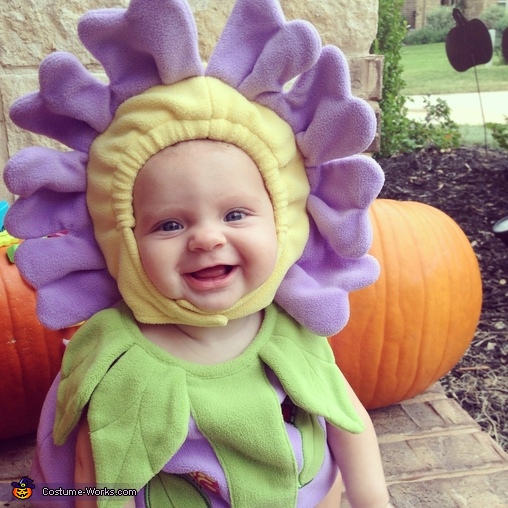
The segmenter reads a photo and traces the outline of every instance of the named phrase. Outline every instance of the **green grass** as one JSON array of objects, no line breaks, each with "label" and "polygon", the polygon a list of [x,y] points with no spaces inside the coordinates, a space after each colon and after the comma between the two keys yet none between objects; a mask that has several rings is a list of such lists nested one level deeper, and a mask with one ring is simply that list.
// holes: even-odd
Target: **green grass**
[{"label": "green grass", "polygon": [[[437,43],[424,45],[403,47],[402,52],[403,78],[407,85],[403,91],[404,95],[415,95],[438,94],[460,93],[477,92],[477,87],[473,68],[461,73],[453,69],[447,58],[444,43]],[[478,78],[480,83],[480,88],[482,92],[508,90],[508,65],[499,65],[499,56],[494,56],[494,60],[490,68],[483,65],[477,67]]]},{"label": "green grass", "polygon": [[[461,137],[461,144],[467,146],[476,146],[481,147],[485,145],[485,136],[484,129],[483,125],[459,125],[459,130]],[[488,147],[497,147],[497,144],[492,137],[491,132],[488,128],[487,130],[487,143]]]}]

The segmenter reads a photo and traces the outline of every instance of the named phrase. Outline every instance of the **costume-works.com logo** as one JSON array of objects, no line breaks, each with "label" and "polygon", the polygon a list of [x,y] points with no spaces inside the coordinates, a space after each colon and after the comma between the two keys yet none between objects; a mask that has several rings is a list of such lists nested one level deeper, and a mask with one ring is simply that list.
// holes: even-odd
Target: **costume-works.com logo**
[{"label": "costume-works.com logo", "polygon": [[34,481],[27,477],[23,477],[19,482],[12,482],[11,485],[13,488],[12,493],[14,497],[24,500],[30,498],[35,488]]}]

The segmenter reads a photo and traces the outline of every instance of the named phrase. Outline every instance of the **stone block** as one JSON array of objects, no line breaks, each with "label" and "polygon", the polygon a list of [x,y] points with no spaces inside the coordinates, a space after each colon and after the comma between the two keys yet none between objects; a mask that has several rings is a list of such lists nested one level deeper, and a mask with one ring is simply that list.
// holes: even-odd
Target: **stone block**
[{"label": "stone block", "polygon": [[311,2],[304,0],[281,0],[282,7],[288,19],[296,19],[301,18],[310,21],[317,29],[321,35],[324,44],[332,44],[337,46],[346,54],[350,56],[364,55],[369,53],[370,47],[377,34],[378,10],[378,3],[370,1],[354,2],[347,0],[321,0],[317,2]]},{"label": "stone block", "polygon": [[370,411],[378,436],[379,441],[383,443],[398,441],[417,436],[425,436],[440,435],[446,433],[476,433],[479,429],[478,424],[460,407],[456,401],[447,397],[439,384],[436,384],[425,392],[411,399],[389,407]]},{"label": "stone block", "polygon": [[[431,478],[424,481],[410,481],[391,484],[388,488],[394,508],[508,508],[508,470],[501,471],[479,474],[471,474],[441,478]],[[351,507],[344,493],[339,508],[347,508]]]},{"label": "stone block", "polygon": [[355,96],[372,101],[380,101],[382,94],[383,56],[379,55],[371,55],[367,56],[348,58],[350,71],[352,92]]},{"label": "stone block", "polygon": [[436,382],[428,388],[423,392],[408,400],[404,401],[404,404],[415,404],[432,400],[437,400],[448,399],[443,388],[439,382]]},{"label": "stone block", "polygon": [[[87,65],[96,62],[77,38],[77,23],[82,14],[92,9],[111,7],[126,7],[129,0],[9,0],[10,8],[5,10],[0,18],[0,66],[10,68],[20,66],[38,66],[41,59],[55,51],[71,51]],[[377,32],[377,1],[351,2],[347,0],[323,0],[317,3],[313,2],[289,0],[280,0],[287,19],[307,19],[318,29],[324,44],[333,44],[339,47],[348,55],[360,55],[367,54]],[[231,11],[235,0],[189,0],[194,11],[201,39],[202,57],[207,59]]]},{"label": "stone block", "polygon": [[508,463],[507,458],[497,444],[486,434],[479,431],[472,433],[466,433],[457,435],[449,434],[431,437],[410,439],[396,442],[380,443],[381,452],[383,457],[386,477],[388,482],[408,481],[421,480],[422,478],[439,475],[440,476],[474,471],[478,472],[496,466],[504,465],[508,470]]},{"label": "stone block", "polygon": [[[0,175],[8,160],[9,156],[7,148],[7,120],[4,112],[4,108],[0,107],[0,171]],[[6,188],[2,178],[0,178],[0,201],[7,200],[9,203],[12,202],[13,198],[12,194]],[[0,106],[5,103],[4,102],[2,87],[0,81]]]},{"label": "stone block", "polygon": [[[91,56],[78,41],[76,30],[78,18],[88,10],[107,7],[124,7],[128,5],[128,0],[9,0],[9,9],[5,9],[0,19],[0,64],[4,67],[15,67],[20,65],[20,54],[23,59],[23,64],[29,66],[37,66],[42,58],[53,51],[63,50],[73,52],[86,64],[94,62]],[[281,4],[287,19],[307,19],[319,30],[324,44],[334,44],[341,48],[346,54],[353,55],[367,54],[377,32],[377,1],[349,2],[349,0],[324,0],[316,2],[281,0]],[[197,18],[198,30],[202,37],[203,58],[207,58],[231,11],[235,0],[189,0]]]},{"label": "stone block", "polygon": [[88,10],[107,7],[125,7],[129,0],[8,0],[9,8],[3,9],[0,18],[0,65],[5,68],[15,68],[19,66],[37,67],[43,58],[54,51],[69,51],[75,54],[84,64],[90,64],[96,62],[78,40],[77,31],[77,21]]},{"label": "stone block", "polygon": [[[449,478],[437,478],[422,482],[407,482],[390,485],[389,490],[395,508],[506,508],[508,504],[508,470],[499,472],[481,475],[475,474]],[[341,504],[341,508],[348,506]]]}]

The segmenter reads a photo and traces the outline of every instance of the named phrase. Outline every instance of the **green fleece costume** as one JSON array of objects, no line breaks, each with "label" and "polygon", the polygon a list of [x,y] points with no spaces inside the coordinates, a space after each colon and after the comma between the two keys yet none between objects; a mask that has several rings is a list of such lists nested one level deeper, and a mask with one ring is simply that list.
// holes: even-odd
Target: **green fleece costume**
[{"label": "green fleece costume", "polygon": [[[216,365],[197,365],[175,358],[146,339],[139,330],[128,307],[122,304],[116,308],[102,311],[87,322],[69,344],[63,364],[54,434],[56,444],[63,444],[88,403],[88,416],[98,484],[117,484],[139,489],[150,481],[179,449],[186,440],[191,414],[199,429],[211,444],[228,478],[232,506],[295,506],[298,488],[312,480],[321,467],[325,444],[324,433],[317,421],[317,415],[322,416],[330,423],[351,432],[362,432],[362,425],[348,397],[342,376],[336,365],[326,338],[319,338],[296,323],[274,304],[266,309],[263,325],[254,341],[238,358]],[[295,457],[281,415],[280,402],[266,375],[265,365],[272,370],[295,405],[299,408],[296,424],[303,436],[304,469],[298,474]],[[122,498],[104,498],[102,505],[121,506]],[[159,481],[160,492],[152,494],[159,498],[165,486]]]}]

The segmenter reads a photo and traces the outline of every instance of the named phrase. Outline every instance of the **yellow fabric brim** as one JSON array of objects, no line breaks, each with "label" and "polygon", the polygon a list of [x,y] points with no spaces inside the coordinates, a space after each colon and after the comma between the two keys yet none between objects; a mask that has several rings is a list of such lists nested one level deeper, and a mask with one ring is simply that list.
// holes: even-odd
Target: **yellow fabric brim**
[{"label": "yellow fabric brim", "polygon": [[[88,181],[87,201],[97,241],[105,257],[109,271],[117,281],[121,294],[139,322],[154,324],[170,323],[203,326],[219,326],[227,324],[228,320],[240,318],[263,309],[271,303],[280,284],[289,269],[300,257],[308,239],[309,231],[306,203],[310,191],[301,154],[297,148],[291,127],[271,110],[247,99],[237,91],[215,78],[201,76],[187,79],[172,85],[156,86],[126,101],[119,107],[113,121],[105,132],[96,138],[91,148],[87,172]],[[247,153],[259,168],[273,205],[278,241],[278,259],[273,273],[263,285],[237,302],[234,306],[219,313],[206,312],[183,300],[170,300],[159,292],[146,275],[142,266],[132,228],[135,224],[132,203],[133,185],[138,172],[151,156],[170,145],[192,139],[213,139],[233,144]]]}]

